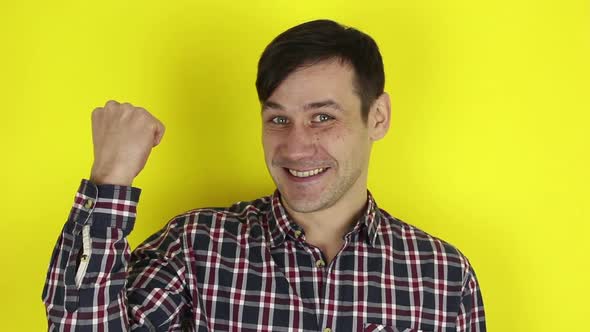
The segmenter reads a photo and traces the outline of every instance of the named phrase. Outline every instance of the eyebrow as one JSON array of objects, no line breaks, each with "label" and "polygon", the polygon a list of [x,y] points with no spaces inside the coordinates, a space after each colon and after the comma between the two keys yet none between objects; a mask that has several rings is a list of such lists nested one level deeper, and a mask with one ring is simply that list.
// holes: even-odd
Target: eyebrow
[{"label": "eyebrow", "polygon": [[[329,107],[339,111],[343,110],[341,106],[335,101],[331,99],[319,101],[309,103],[304,106],[304,110],[316,109],[320,108]],[[271,101],[267,101],[262,104],[262,111],[269,109],[279,110],[284,111],[285,107],[278,103]]]}]

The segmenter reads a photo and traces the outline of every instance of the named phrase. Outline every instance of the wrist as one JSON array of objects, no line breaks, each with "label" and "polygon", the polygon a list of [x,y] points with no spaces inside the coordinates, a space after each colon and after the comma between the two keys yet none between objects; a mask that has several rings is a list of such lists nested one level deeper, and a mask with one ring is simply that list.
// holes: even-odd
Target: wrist
[{"label": "wrist", "polygon": [[111,175],[104,175],[94,174],[95,173],[91,174],[89,181],[97,185],[101,185],[105,184],[125,186],[131,186],[133,181],[133,179],[128,177]]}]

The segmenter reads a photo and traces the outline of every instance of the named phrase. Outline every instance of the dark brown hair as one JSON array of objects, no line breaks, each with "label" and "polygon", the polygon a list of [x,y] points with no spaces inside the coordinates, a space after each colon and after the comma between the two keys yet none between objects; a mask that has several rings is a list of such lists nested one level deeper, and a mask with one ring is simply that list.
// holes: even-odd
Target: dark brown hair
[{"label": "dark brown hair", "polygon": [[331,20],[315,20],[298,25],[287,30],[279,35],[266,47],[259,60],[256,84],[259,99],[261,103],[265,102],[286,77],[301,66],[308,65],[333,58],[349,64],[353,67],[355,76],[355,89],[361,100],[361,110],[363,118],[366,121],[370,107],[376,98],[383,94],[384,84],[384,71],[382,58],[377,45],[371,37],[356,29],[344,26]]}]

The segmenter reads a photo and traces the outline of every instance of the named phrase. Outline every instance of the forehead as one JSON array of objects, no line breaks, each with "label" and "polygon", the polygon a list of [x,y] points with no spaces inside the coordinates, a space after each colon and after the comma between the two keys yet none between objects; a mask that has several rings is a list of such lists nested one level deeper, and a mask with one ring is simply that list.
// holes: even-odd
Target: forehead
[{"label": "forehead", "polygon": [[273,92],[267,101],[283,105],[286,108],[299,108],[311,102],[322,100],[334,100],[341,105],[353,108],[360,107],[360,99],[355,91],[354,78],[354,71],[351,65],[338,59],[331,59],[303,66],[290,73]]}]

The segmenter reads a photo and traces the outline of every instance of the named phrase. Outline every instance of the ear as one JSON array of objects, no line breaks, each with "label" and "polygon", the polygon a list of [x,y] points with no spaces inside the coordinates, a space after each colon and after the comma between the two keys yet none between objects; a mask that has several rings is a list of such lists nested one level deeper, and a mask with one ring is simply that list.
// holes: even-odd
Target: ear
[{"label": "ear", "polygon": [[372,141],[376,141],[384,137],[389,130],[391,113],[390,100],[389,96],[385,91],[374,101],[369,112],[367,122],[369,132],[369,136]]}]

